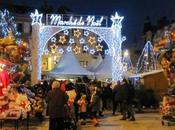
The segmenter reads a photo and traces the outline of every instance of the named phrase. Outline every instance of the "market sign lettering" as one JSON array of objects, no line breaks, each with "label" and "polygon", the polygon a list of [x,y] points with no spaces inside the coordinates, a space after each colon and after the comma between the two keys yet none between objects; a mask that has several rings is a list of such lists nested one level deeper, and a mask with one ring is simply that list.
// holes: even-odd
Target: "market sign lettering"
[{"label": "market sign lettering", "polygon": [[63,17],[63,15],[59,15],[51,14],[53,15],[48,15],[47,18],[47,23],[48,25],[59,26],[83,26],[98,27],[102,27],[100,26],[104,25],[104,21],[107,20],[102,16],[97,18],[94,16],[80,16],[76,17],[78,16]]}]

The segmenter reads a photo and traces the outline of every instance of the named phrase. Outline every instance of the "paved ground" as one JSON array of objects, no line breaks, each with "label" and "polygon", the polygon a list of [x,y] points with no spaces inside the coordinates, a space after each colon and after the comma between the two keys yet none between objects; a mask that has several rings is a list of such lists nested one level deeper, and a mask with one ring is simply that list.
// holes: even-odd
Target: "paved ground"
[{"label": "paved ground", "polygon": [[[161,119],[159,113],[155,113],[137,114],[136,116],[136,120],[135,122],[125,121],[120,121],[121,116],[111,116],[111,113],[107,112],[109,113],[105,113],[105,117],[100,119],[99,120],[100,124],[99,127],[96,127],[92,126],[90,119],[85,126],[79,126],[78,130],[175,130],[175,125],[173,126],[162,126],[161,123]],[[33,120],[33,121],[30,122],[30,125],[29,130],[48,130],[48,120],[46,120],[43,122],[38,122]],[[20,124],[20,129],[18,130],[26,130],[26,126],[25,128],[24,125]],[[10,130],[9,128],[8,130]]]}]

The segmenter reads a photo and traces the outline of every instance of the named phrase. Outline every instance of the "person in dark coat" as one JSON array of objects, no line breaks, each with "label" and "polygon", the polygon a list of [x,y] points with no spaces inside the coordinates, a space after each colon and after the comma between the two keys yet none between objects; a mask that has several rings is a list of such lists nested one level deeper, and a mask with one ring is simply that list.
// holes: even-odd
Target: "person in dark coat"
[{"label": "person in dark coat", "polygon": [[58,81],[54,81],[52,84],[52,90],[48,92],[47,100],[49,108],[49,118],[50,116],[49,123],[49,130],[64,130],[64,107],[68,100],[68,95],[60,89],[60,82]]}]

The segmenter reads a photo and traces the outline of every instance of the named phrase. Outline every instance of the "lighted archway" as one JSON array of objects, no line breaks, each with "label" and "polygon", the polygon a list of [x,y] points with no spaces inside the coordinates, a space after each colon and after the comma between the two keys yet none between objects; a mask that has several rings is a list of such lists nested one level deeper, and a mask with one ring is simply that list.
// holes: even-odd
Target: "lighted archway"
[{"label": "lighted archway", "polygon": [[[46,45],[50,38],[51,38],[57,33],[65,30],[74,29],[82,29],[87,30],[96,34],[102,38],[108,46],[109,47],[109,51],[112,57],[112,80],[114,81],[121,80],[123,71],[122,67],[121,58],[121,45],[122,43],[125,39],[125,37],[122,37],[121,33],[122,25],[121,23],[124,17],[120,17],[116,11],[115,16],[111,17],[112,22],[112,26],[110,27],[105,27],[101,26],[101,23],[103,19],[103,17],[95,21],[95,16],[87,16],[86,20],[88,21],[86,23],[82,21],[83,17],[81,16],[77,23],[77,19],[74,21],[72,21],[73,17],[71,16],[69,20],[70,21],[60,21],[61,19],[61,15],[51,15],[51,18],[58,18],[55,20],[51,19],[51,25],[43,25],[41,21],[42,17],[42,14],[39,14],[37,10],[35,10],[35,13],[31,13],[32,23],[32,52],[32,67],[33,65],[32,72],[32,84],[38,83],[36,82],[41,79],[41,61],[42,63],[41,57],[44,49]],[[71,25],[67,26],[65,26],[69,24]],[[53,27],[53,23],[55,23],[54,25]],[[57,25],[59,26],[55,26],[55,24]],[[83,25],[86,24],[86,26]]]}]

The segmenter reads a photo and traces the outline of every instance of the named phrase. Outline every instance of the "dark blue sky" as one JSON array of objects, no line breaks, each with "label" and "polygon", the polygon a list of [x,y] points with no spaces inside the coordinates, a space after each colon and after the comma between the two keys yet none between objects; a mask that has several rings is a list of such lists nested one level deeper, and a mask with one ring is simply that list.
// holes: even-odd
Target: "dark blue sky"
[{"label": "dark blue sky", "polygon": [[[143,27],[144,21],[146,17],[146,16],[150,16],[151,20],[154,22],[159,18],[163,16],[167,16],[170,19],[175,19],[175,0],[47,0],[50,5],[54,6],[54,8],[57,8],[62,5],[66,6],[70,9],[71,9],[73,13],[78,14],[106,15],[110,16],[111,14],[114,15],[115,11],[118,11],[121,16],[122,14],[125,18],[123,22],[123,29],[122,33],[127,37],[127,42],[123,43],[125,44],[131,44],[135,36],[138,40],[141,36],[141,34]],[[9,1],[13,1],[13,3],[20,4],[29,5],[38,8],[42,5],[44,0],[0,0],[5,2]]]}]

